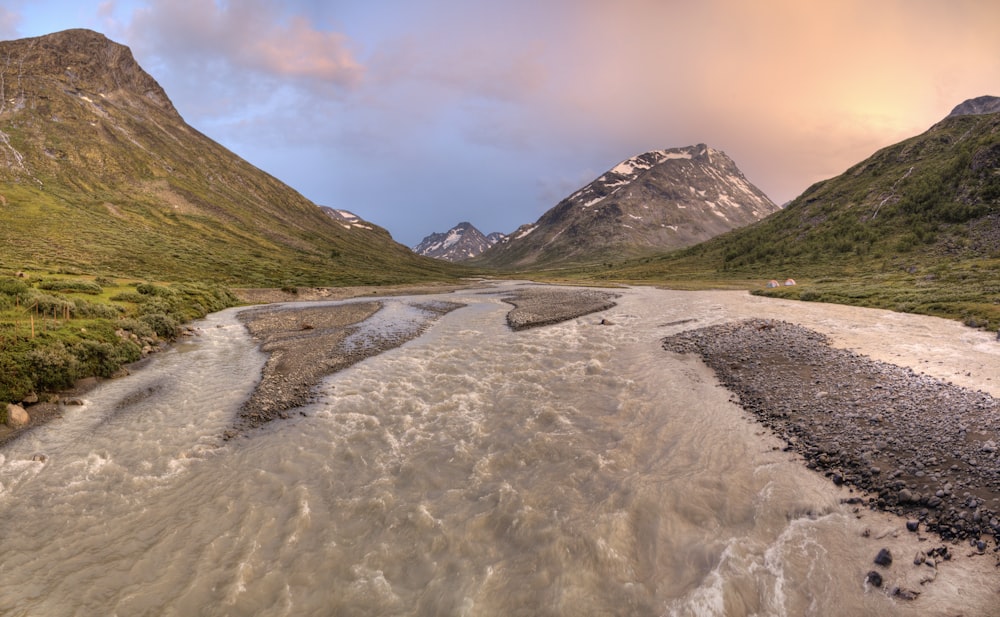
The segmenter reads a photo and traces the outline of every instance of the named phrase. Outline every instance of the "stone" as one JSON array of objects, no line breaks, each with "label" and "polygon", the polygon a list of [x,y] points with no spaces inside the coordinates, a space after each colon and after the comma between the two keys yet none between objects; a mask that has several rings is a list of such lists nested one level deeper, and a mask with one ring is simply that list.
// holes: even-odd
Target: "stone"
[{"label": "stone", "polygon": [[892,564],[892,557],[891,553],[888,548],[884,548],[879,551],[873,562],[880,566],[887,567]]},{"label": "stone", "polygon": [[37,393],[33,392],[25,396],[21,403],[31,405],[39,402],[39,397]]},{"label": "stone", "polygon": [[9,402],[6,407],[6,424],[12,428],[20,428],[26,426],[30,421],[30,417],[23,407]]},{"label": "stone", "polygon": [[915,520],[907,520],[906,524],[907,531],[914,532],[918,531],[919,527],[919,521]]},{"label": "stone", "polygon": [[880,573],[876,571],[872,570],[867,573],[866,578],[866,582],[870,584],[875,587],[881,587],[883,583],[883,579]]},{"label": "stone", "polygon": [[916,599],[921,593],[908,589],[900,588],[893,588],[892,595],[902,600],[906,600],[911,601]]}]

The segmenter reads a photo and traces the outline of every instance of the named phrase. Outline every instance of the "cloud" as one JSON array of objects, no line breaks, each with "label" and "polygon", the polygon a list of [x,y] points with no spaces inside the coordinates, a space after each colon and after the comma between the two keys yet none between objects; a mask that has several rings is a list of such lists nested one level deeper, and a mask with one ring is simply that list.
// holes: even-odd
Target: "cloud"
[{"label": "cloud", "polygon": [[8,7],[0,6],[0,40],[14,39],[18,37],[18,26],[21,20],[21,16],[19,12]]},{"label": "cloud", "polygon": [[229,3],[218,3],[213,0],[153,0],[133,13],[126,35],[136,53],[151,59],[153,64],[164,71],[185,75],[189,87],[206,87],[209,95],[221,95],[224,103],[219,110],[240,106],[241,97],[248,103],[266,98],[277,87],[293,87],[330,93],[355,87],[363,77],[364,69],[355,59],[348,36],[318,29],[302,16],[291,13],[284,4],[267,0],[245,0]]}]

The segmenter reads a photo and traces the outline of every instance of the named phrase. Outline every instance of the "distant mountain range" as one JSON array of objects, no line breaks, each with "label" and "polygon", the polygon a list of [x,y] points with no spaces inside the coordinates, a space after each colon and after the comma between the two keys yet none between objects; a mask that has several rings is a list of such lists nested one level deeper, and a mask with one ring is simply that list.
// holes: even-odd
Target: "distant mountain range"
[{"label": "distant mountain range", "polygon": [[478,256],[491,247],[507,238],[506,234],[495,232],[485,235],[469,222],[462,222],[444,233],[433,233],[422,240],[413,250],[417,254],[438,259],[455,262],[465,261]]},{"label": "distant mountain range", "polygon": [[89,30],[70,30],[40,37],[0,42],[0,268],[48,267],[160,280],[205,280],[240,286],[321,285],[401,282],[443,277],[448,265],[414,255],[407,247],[393,241],[386,231],[343,211],[323,210],[286,185],[243,160],[185,123],[160,85],[136,63],[129,49]]},{"label": "distant mountain range", "polygon": [[624,161],[561,201],[532,224],[523,226],[473,261],[477,264],[506,269],[521,269],[624,258],[667,251],[692,245],[733,229],[755,222],[779,209],[765,194],[747,180],[732,160],[724,152],[700,145],[647,152]]}]

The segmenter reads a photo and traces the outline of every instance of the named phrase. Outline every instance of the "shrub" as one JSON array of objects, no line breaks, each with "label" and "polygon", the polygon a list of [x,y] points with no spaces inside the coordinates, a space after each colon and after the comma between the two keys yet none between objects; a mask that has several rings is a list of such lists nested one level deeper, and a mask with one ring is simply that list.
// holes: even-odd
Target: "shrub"
[{"label": "shrub", "polygon": [[74,345],[74,351],[83,374],[110,377],[124,364],[138,360],[141,356],[141,351],[135,343],[119,339],[118,344],[92,339],[85,339]]},{"label": "shrub", "polygon": [[173,340],[179,335],[180,329],[176,320],[168,315],[161,313],[151,313],[142,315],[139,319],[148,326],[161,338],[167,340]]},{"label": "shrub", "polygon": [[31,371],[36,389],[49,391],[63,389],[70,387],[79,375],[80,364],[74,354],[70,352],[61,341],[33,349],[27,353],[27,364]]},{"label": "shrub", "polygon": [[121,307],[112,305],[88,302],[82,299],[78,299],[74,301],[75,308],[74,315],[80,317],[109,319],[113,320],[120,316],[123,311]]},{"label": "shrub", "polygon": [[135,292],[122,292],[111,297],[110,300],[118,302],[141,303],[148,297]]},{"label": "shrub", "polygon": [[42,281],[37,284],[37,288],[51,291],[74,292],[96,295],[102,293],[103,289],[99,284],[80,280],[72,280],[59,279],[53,280]]},{"label": "shrub", "polygon": [[157,336],[155,330],[147,323],[139,319],[126,318],[116,322],[116,326],[120,329],[133,334],[140,339],[151,339]]},{"label": "shrub", "polygon": [[[33,382],[28,372],[26,364],[23,360],[23,356],[15,353],[0,351],[0,401],[14,402],[23,400],[33,390]],[[5,406],[1,406],[5,410]]]}]

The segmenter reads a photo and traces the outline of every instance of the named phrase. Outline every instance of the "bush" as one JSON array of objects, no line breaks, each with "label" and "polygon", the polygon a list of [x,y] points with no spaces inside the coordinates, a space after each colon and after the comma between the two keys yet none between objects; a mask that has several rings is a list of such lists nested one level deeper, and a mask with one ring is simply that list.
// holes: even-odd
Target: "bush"
[{"label": "bush", "polygon": [[0,351],[0,401],[16,402],[24,399],[33,389],[33,383],[23,358],[19,354]]},{"label": "bush", "polygon": [[159,337],[166,340],[173,340],[180,334],[180,327],[176,320],[168,315],[161,313],[151,313],[140,316],[139,320],[151,328],[156,334]]},{"label": "bush", "polygon": [[73,314],[78,317],[110,319],[111,320],[117,319],[123,312],[123,308],[112,305],[88,302],[81,299],[74,300],[75,308]]},{"label": "bush", "polygon": [[169,297],[175,295],[174,291],[166,287],[159,286],[149,283],[138,283],[135,290],[140,294],[148,296],[152,296]]},{"label": "bush", "polygon": [[80,364],[75,355],[69,351],[60,340],[55,343],[33,349],[27,353],[27,363],[33,377],[35,389],[48,391],[64,389],[72,386],[80,372]]},{"label": "bush", "polygon": [[146,300],[147,296],[142,295],[136,292],[121,292],[111,297],[110,300],[118,302],[141,303]]},{"label": "bush", "polygon": [[123,365],[138,360],[141,356],[141,351],[136,343],[119,339],[118,344],[90,339],[86,339],[73,346],[82,374],[110,377]]},{"label": "bush", "polygon": [[51,291],[74,292],[98,295],[103,292],[103,288],[99,284],[80,280],[68,280],[59,279],[53,280],[42,281],[37,284],[37,288]]},{"label": "bush", "polygon": [[140,339],[154,339],[157,335],[155,330],[147,323],[139,319],[126,318],[116,322],[117,327],[122,330],[133,334]]}]

